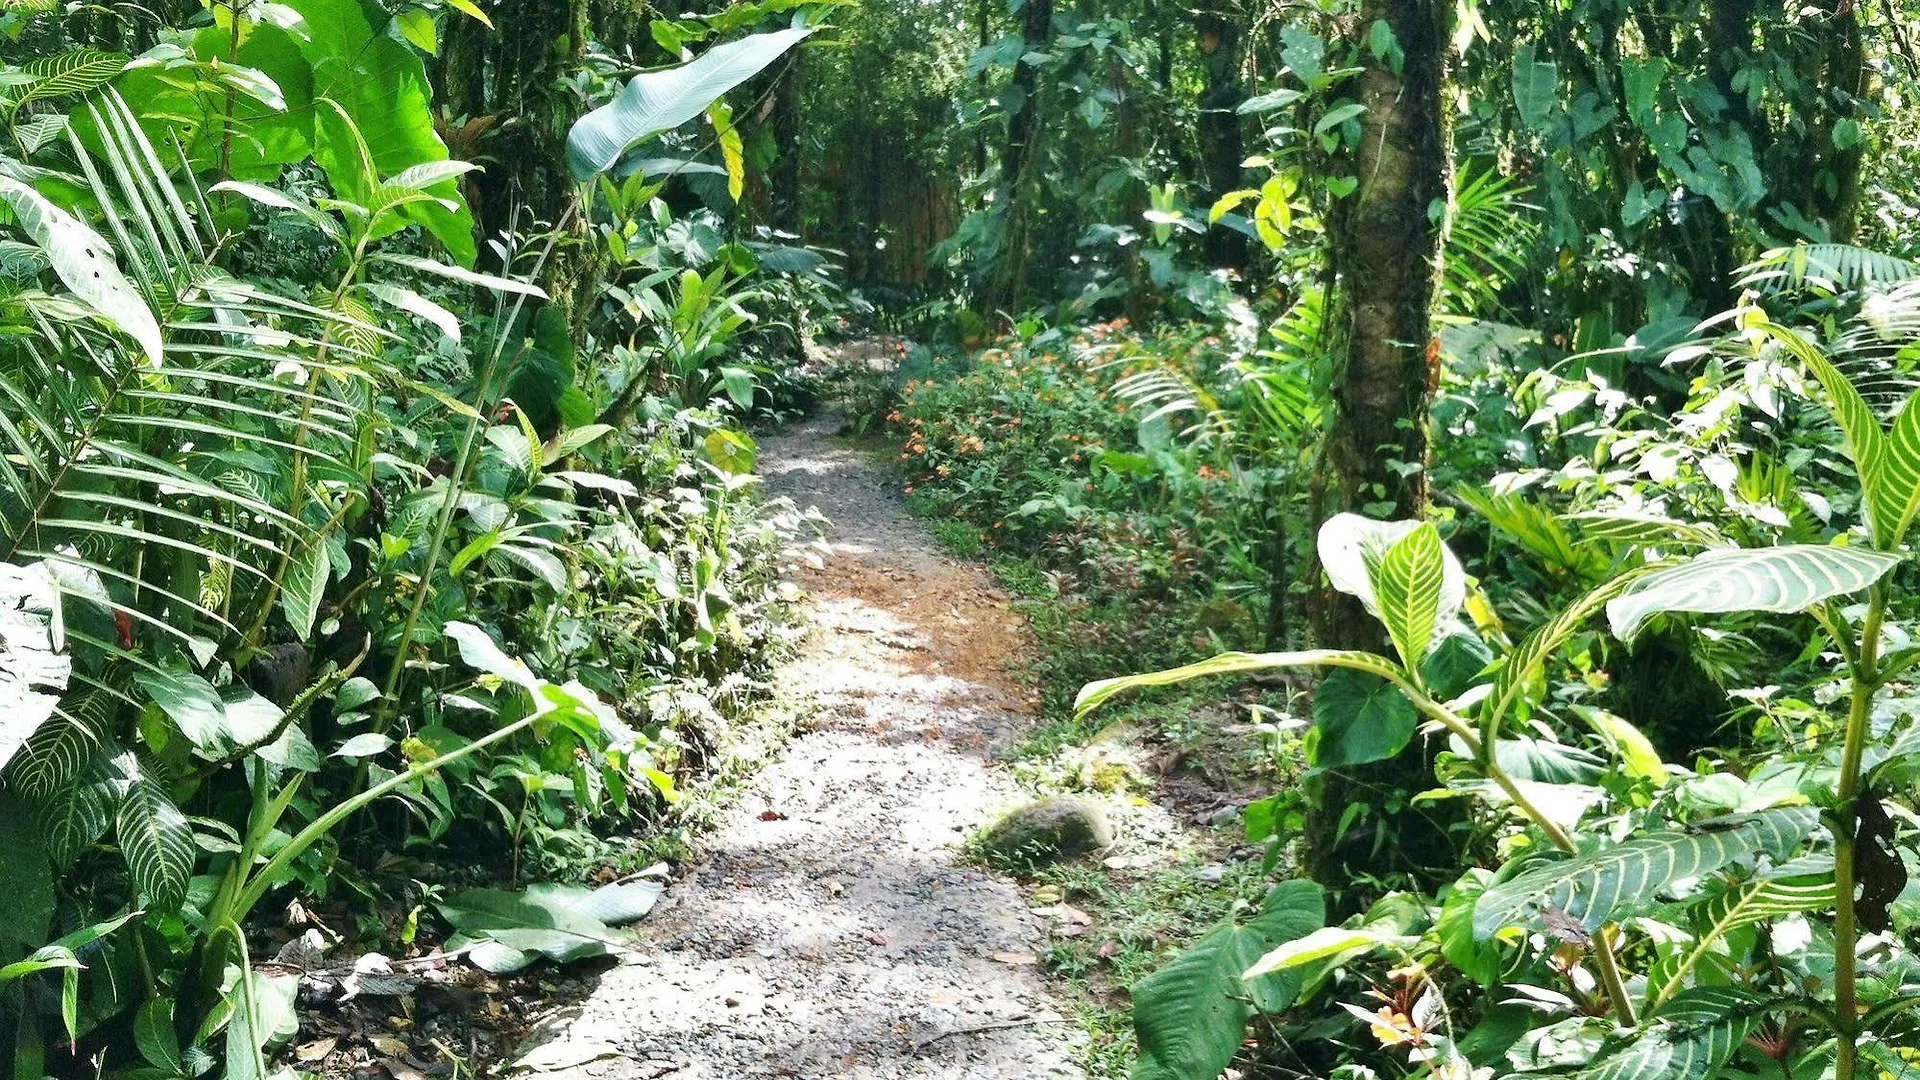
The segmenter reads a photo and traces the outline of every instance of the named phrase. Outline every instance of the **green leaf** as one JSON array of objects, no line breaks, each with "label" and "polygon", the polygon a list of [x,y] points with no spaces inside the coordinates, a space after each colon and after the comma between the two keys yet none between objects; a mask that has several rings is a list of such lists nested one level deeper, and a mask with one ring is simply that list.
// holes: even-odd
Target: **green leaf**
[{"label": "green leaf", "polygon": [[437,31],[431,13],[419,8],[410,8],[395,14],[394,21],[408,41],[426,53],[436,55],[438,51]]},{"label": "green leaf", "polygon": [[1627,592],[1607,603],[1607,617],[1616,638],[1630,642],[1649,618],[1661,613],[1800,612],[1824,600],[1861,591],[1880,580],[1900,562],[1899,554],[1868,549],[1823,545],[1790,545],[1768,548],[1710,550],[1680,564],[1640,577]]},{"label": "green leaf", "polygon": [[1314,667],[1345,667],[1385,676],[1401,674],[1399,667],[1384,657],[1361,651],[1308,650],[1295,652],[1253,654],[1233,652],[1221,654],[1207,660],[1173,669],[1096,681],[1083,686],[1075,701],[1076,715],[1085,716],[1112,697],[1128,690],[1174,684],[1209,676]]},{"label": "green leaf", "polygon": [[1418,667],[1437,642],[1438,618],[1446,571],[1444,547],[1433,524],[1423,522],[1389,547],[1370,570],[1380,616],[1403,662],[1410,670]]},{"label": "green leaf", "polygon": [[6,888],[0,891],[0,955],[17,955],[42,945],[47,939],[55,902],[53,872],[33,833],[27,812],[13,799],[0,794],[0,880],[6,881]]},{"label": "green leaf", "polygon": [[1903,451],[1901,461],[1893,468],[1899,479],[1882,479],[1888,465],[1889,441],[1873,411],[1845,374],[1797,331],[1750,314],[1742,318],[1742,328],[1780,343],[1811,370],[1828,395],[1862,488],[1865,515],[1877,547],[1889,550],[1897,546],[1904,534],[1900,519],[1912,523],[1908,508],[1920,494],[1920,482],[1909,486],[1905,482],[1920,472],[1920,465],[1911,449]]},{"label": "green leaf", "polygon": [[57,206],[30,187],[10,177],[0,176],[0,198],[12,208],[18,225],[48,257],[55,272],[72,294],[138,343],[149,362],[157,365],[163,361],[164,346],[158,323],[139,290],[121,273],[109,244],[81,220]]},{"label": "green leaf", "polygon": [[771,33],[756,34],[712,48],[688,64],[636,76],[611,102],[589,113],[574,124],[567,139],[567,162],[576,179],[587,180],[614,167],[629,150],[698,116],[725,93],[764,69],[812,32],[811,28],[797,27]]},{"label": "green leaf", "polygon": [[1249,988],[1241,975],[1267,951],[1317,930],[1325,920],[1324,899],[1317,884],[1292,880],[1274,887],[1259,917],[1243,925],[1230,921],[1215,928],[1132,988],[1133,1018],[1140,1052],[1131,1074],[1134,1080],[1191,1080],[1217,1077],[1232,1062],[1253,1012],[1249,991],[1262,998],[1259,1005],[1271,1012],[1285,1007],[1297,991],[1297,979],[1287,974],[1272,976]]},{"label": "green leaf", "polygon": [[1242,979],[1251,980],[1275,972],[1289,971],[1318,961],[1361,955],[1390,944],[1409,943],[1413,939],[1400,935],[1387,934],[1364,927],[1356,928],[1324,927],[1298,939],[1282,944],[1262,956],[1243,973]]},{"label": "green leaf", "polygon": [[289,561],[282,583],[281,608],[289,626],[301,642],[309,641],[325,592],[331,563],[323,540],[316,538],[309,542]]},{"label": "green leaf", "polygon": [[1312,760],[1315,770],[1333,769],[1391,758],[1405,748],[1418,728],[1419,716],[1414,705],[1397,686],[1374,674],[1350,670],[1336,670],[1328,674],[1316,689],[1313,709],[1318,738],[1313,743]]},{"label": "green leaf", "polygon": [[178,1074],[183,1070],[183,1060],[177,1035],[174,1028],[174,1004],[171,998],[156,996],[143,1004],[137,1012],[134,1023],[134,1041],[143,1058],[152,1066]]},{"label": "green leaf", "polygon": [[497,974],[520,969],[538,954],[562,962],[605,954],[613,933],[604,922],[577,908],[571,902],[578,899],[569,891],[536,888],[520,893],[491,889],[469,889],[437,904],[441,914],[466,938],[494,942],[500,949],[474,949],[474,962]]},{"label": "green leaf", "polygon": [[1533,131],[1543,133],[1552,129],[1558,108],[1557,96],[1558,72],[1556,63],[1535,60],[1536,52],[1532,42],[1519,48],[1515,55],[1512,77],[1512,87],[1515,104],[1524,123]]},{"label": "green leaf", "polygon": [[461,328],[458,316],[448,309],[410,289],[380,282],[363,282],[360,287],[383,302],[424,320],[436,327],[448,338],[457,343],[461,341]]},{"label": "green leaf", "polygon": [[1563,910],[1591,930],[1652,903],[1658,890],[1673,881],[1709,873],[1738,859],[1764,854],[1778,860],[1796,851],[1819,823],[1819,812],[1807,807],[1785,807],[1704,822],[1688,830],[1658,830],[1579,856],[1535,866],[1486,890],[1474,907],[1475,938],[1487,939],[1506,927],[1536,925],[1545,909]]},{"label": "green leaf", "polygon": [[[1380,521],[1347,512],[1331,516],[1320,528],[1316,549],[1330,585],[1340,591],[1356,597],[1393,632],[1377,578],[1390,551],[1410,535],[1433,526],[1416,520]],[[1401,557],[1408,560],[1404,573],[1419,573],[1422,605],[1427,596],[1435,596],[1432,636],[1439,637],[1451,632],[1455,617],[1465,602],[1466,580],[1464,569],[1435,533],[1430,540],[1419,541]],[[1439,548],[1440,578],[1437,592],[1431,587],[1432,548]],[[1421,658],[1434,642],[1428,641],[1420,651]],[[1404,607],[1406,599],[1402,594],[1394,602]],[[1404,611],[1393,617],[1405,619]]]},{"label": "green leaf", "polygon": [[1347,121],[1357,117],[1366,111],[1366,106],[1356,103],[1349,103],[1328,110],[1315,125],[1314,134],[1323,135]]},{"label": "green leaf", "polygon": [[332,757],[356,759],[375,756],[386,751],[394,745],[393,737],[377,732],[364,732],[348,739],[331,754]]},{"label": "green leaf", "polygon": [[225,745],[227,729],[224,704],[217,689],[199,675],[183,669],[150,667],[135,671],[134,680],[195,746],[202,748],[221,748]]},{"label": "green leaf", "polygon": [[18,102],[23,105],[32,101],[74,94],[84,94],[107,84],[127,66],[129,58],[122,54],[86,48],[80,48],[53,56],[37,58],[24,65],[24,72],[39,78]]},{"label": "green leaf", "polygon": [[1482,941],[1475,936],[1473,926],[1474,911],[1478,900],[1492,882],[1493,872],[1480,868],[1471,868],[1456,882],[1445,896],[1435,927],[1443,955],[1466,976],[1483,986],[1491,986],[1498,982],[1503,968],[1502,958],[1498,946]]},{"label": "green leaf", "polygon": [[733,122],[731,106],[723,101],[716,101],[705,111],[714,130],[717,142],[721,150],[728,180],[728,193],[737,204],[744,194],[745,170],[744,144],[741,134]]},{"label": "green leaf", "polygon": [[117,817],[116,834],[143,908],[164,915],[177,910],[185,896],[194,861],[195,847],[190,824],[164,792],[155,782],[142,778],[135,781],[122,800]]},{"label": "green leaf", "polygon": [[463,662],[482,672],[493,675],[537,694],[542,684],[523,661],[508,656],[483,629],[470,623],[455,621],[445,624],[444,633],[455,642]]},{"label": "green leaf", "polygon": [[102,837],[113,822],[120,792],[105,755],[96,757],[86,775],[73,779],[36,804],[35,817],[48,860],[58,869],[64,871],[79,855]]},{"label": "green leaf", "polygon": [[1684,992],[1663,1008],[1651,1023],[1642,1026],[1619,1049],[1604,1049],[1596,1061],[1573,1075],[1580,1080],[1704,1080],[1717,1074],[1747,1037],[1767,1001],[1738,987],[1701,987]]}]

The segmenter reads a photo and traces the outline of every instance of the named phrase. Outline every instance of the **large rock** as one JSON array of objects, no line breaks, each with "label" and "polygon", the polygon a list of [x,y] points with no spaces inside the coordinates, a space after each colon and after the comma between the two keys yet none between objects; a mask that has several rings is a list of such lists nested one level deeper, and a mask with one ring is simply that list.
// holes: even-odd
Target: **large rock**
[{"label": "large rock", "polygon": [[1050,864],[1107,848],[1115,841],[1113,827],[1104,809],[1092,801],[1070,796],[1056,796],[1034,802],[1013,811],[991,828],[981,839],[981,848],[996,861],[1037,866]]}]

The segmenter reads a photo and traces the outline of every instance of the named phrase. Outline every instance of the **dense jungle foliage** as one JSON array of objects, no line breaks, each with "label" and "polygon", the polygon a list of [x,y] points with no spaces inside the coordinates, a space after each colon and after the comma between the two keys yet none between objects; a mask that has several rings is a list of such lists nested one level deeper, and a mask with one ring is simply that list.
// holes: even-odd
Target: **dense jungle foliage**
[{"label": "dense jungle foliage", "polygon": [[[1166,1079],[1571,1076],[1597,1080],[1905,1076],[1920,1058],[1920,817],[1920,655],[1910,542],[1920,501],[1920,7],[1911,0],[1321,0],[1174,5],[1161,0],[756,0],[666,12],[628,0],[0,0],[0,878],[0,1048],[10,1076],[261,1079],[319,1067],[289,1054],[304,994],[352,995],[432,951],[499,973],[598,955],[662,890],[643,868],[683,845],[688,782],[734,769],[798,619],[778,559],[821,523],[757,489],[754,430],[841,399],[853,432],[891,447],[908,500],[956,550],[992,556],[1030,599],[1050,723],[1034,754],[1086,754],[1122,707],[1177,743],[1239,738],[1259,767],[1232,820],[1247,846],[1212,894],[1117,953],[1055,956],[1059,974],[1126,980],[1130,1030],[1102,1032],[1090,1070]],[[862,330],[905,335],[897,368],[823,371],[821,343]],[[1147,778],[1054,764],[1052,784],[1145,790]]]}]

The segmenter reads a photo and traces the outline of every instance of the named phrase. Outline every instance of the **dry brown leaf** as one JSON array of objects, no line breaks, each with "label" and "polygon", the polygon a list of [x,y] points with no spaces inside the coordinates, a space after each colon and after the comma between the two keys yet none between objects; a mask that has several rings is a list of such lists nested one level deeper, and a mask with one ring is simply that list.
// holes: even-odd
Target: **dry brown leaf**
[{"label": "dry brown leaf", "polygon": [[334,1049],[338,1042],[337,1036],[329,1036],[307,1043],[296,1048],[295,1053],[296,1059],[303,1063],[312,1063],[320,1061],[327,1057]]}]

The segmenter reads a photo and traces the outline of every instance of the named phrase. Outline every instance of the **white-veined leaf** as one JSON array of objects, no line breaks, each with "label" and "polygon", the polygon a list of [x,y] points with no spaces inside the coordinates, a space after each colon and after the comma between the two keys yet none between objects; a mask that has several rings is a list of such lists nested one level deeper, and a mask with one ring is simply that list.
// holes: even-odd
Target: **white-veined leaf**
[{"label": "white-veined leaf", "polygon": [[1820,821],[1818,811],[1808,807],[1785,807],[1704,822],[1691,828],[1650,832],[1582,855],[1537,865],[1491,887],[1477,899],[1474,914],[1474,937],[1485,940],[1508,926],[1534,926],[1546,910],[1560,911],[1580,921],[1589,931],[1649,904],[1667,883],[1708,873],[1735,860],[1763,853],[1780,860],[1796,851]]},{"label": "white-veined leaf", "polygon": [[1630,643],[1648,618],[1661,613],[1800,612],[1826,599],[1858,592],[1877,582],[1901,561],[1898,554],[1869,549],[1823,545],[1789,545],[1767,548],[1709,550],[1682,563],[1642,576],[1628,591],[1606,603],[1608,619],[1615,636]]}]

